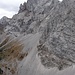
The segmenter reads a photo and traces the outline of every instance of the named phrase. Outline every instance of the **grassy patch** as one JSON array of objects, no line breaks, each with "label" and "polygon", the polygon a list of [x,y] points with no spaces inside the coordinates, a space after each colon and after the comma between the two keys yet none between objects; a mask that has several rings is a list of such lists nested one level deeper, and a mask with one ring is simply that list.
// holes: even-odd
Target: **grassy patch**
[{"label": "grassy patch", "polygon": [[14,40],[9,42],[10,37],[6,37],[0,44],[0,60],[5,59],[11,60],[18,57],[18,56],[23,49],[24,46],[22,46],[24,45],[20,43],[19,40]]},{"label": "grassy patch", "polygon": [[26,52],[27,53],[22,53],[18,55],[17,59],[20,61],[29,54]]},{"label": "grassy patch", "polygon": [[[22,51],[24,47],[24,45],[19,41],[21,40],[15,39],[11,39],[10,35],[9,37],[8,35],[6,38],[5,36],[5,40],[3,37],[4,40],[0,42],[0,60],[2,60],[0,63],[0,68],[2,68],[2,67],[6,69],[2,71],[5,73],[7,73],[6,70],[7,70],[12,73],[12,75],[16,73],[17,72],[17,68],[18,62],[16,61],[22,61],[24,57],[25,57],[29,54],[27,52],[23,53],[22,52]],[[3,61],[3,62],[2,63],[2,61]]]}]

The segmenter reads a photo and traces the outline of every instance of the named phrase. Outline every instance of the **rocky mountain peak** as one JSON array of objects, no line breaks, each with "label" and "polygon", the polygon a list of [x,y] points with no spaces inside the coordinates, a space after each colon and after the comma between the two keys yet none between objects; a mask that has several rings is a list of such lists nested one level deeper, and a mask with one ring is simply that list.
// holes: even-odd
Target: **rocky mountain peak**
[{"label": "rocky mountain peak", "polygon": [[28,0],[27,3],[23,3],[23,6],[21,3],[19,12],[22,11],[26,10],[26,9],[30,11],[34,11],[38,6],[40,7],[44,6],[44,4],[48,3],[49,6],[49,3],[54,2],[52,3],[57,3],[59,1],[57,0]]},{"label": "rocky mountain peak", "polygon": [[[57,0],[28,0],[27,3],[21,4],[20,7],[18,14],[16,14],[10,19],[9,19],[5,17],[2,19],[0,21],[3,24],[0,24],[0,27],[6,24],[3,30],[2,30],[5,34],[5,36],[2,32],[0,39],[2,39],[3,43],[1,41],[0,44],[0,49],[1,51],[4,50],[3,52],[5,52],[5,50],[10,50],[8,51],[12,54],[10,55],[5,55],[13,59],[11,63],[12,64],[15,66],[14,64],[18,65],[17,66],[16,70],[17,74],[15,72],[15,75],[35,75],[51,75],[49,74],[56,75],[74,75],[75,73],[75,67],[71,67],[75,65],[75,0],[64,0],[61,2],[60,2]],[[12,50],[16,49],[15,47],[16,45],[15,44],[18,43],[16,44],[20,43],[21,42],[24,48],[20,48],[21,49],[19,54],[15,57],[19,56],[18,59],[19,58],[22,60],[18,62],[17,58],[12,57],[11,56],[11,55],[14,56],[14,51]],[[10,70],[7,70],[6,75],[8,75],[8,71],[9,73],[9,75],[13,75]],[[5,37],[6,36],[9,36],[10,34],[11,38],[9,40]],[[8,65],[6,66],[11,67],[9,63],[7,61]],[[6,70],[3,66],[2,68],[4,71],[5,72]],[[26,54],[25,56],[20,53]],[[14,47],[13,46],[13,43],[15,43],[14,45],[15,45]],[[16,42],[16,40],[19,41],[20,42]],[[14,49],[11,49],[12,47],[14,48]],[[4,61],[0,62],[3,63],[3,62]],[[18,48],[17,50],[16,53],[18,50]],[[10,46],[11,44],[11,48]],[[18,46],[19,48],[19,44]]]}]

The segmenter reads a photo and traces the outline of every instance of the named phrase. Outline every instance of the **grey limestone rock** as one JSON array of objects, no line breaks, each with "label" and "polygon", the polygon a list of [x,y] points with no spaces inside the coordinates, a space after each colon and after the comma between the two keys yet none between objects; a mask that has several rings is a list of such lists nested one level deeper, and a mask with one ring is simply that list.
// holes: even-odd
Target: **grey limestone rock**
[{"label": "grey limestone rock", "polygon": [[[6,22],[10,24],[8,25],[6,25],[5,33],[9,33],[8,34],[12,33],[12,35],[16,35],[16,33],[20,34],[16,37],[18,37],[22,35],[24,37],[28,37],[25,40],[25,44],[26,46],[25,51],[26,49],[29,53],[27,58],[22,61],[23,64],[21,65],[25,65],[21,68],[20,66],[19,70],[22,69],[19,75],[51,75],[48,73],[49,74],[44,73],[40,73],[42,72],[38,70],[39,62],[40,60],[41,65],[48,70],[48,69],[57,67],[60,70],[62,70],[71,66],[75,64],[75,0],[64,0],[61,2],[60,2],[57,0],[28,0],[27,3],[22,4],[20,5],[20,9],[18,13],[19,14],[14,15],[9,21]],[[4,20],[3,19],[3,23],[6,23]],[[38,43],[38,44],[36,43],[37,41]],[[46,69],[45,71],[47,72]],[[1,20],[0,22],[1,24]],[[24,60],[24,64],[23,62]],[[57,73],[56,75],[58,75]]]}]

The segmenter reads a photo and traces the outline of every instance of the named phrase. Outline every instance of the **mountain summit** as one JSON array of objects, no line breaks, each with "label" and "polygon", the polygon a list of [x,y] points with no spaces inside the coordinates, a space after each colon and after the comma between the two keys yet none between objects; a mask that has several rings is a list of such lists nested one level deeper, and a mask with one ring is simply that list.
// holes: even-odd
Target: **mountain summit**
[{"label": "mountain summit", "polygon": [[[10,53],[9,53],[8,57],[3,53],[6,57],[11,59],[10,61],[2,60],[1,61],[2,64],[1,65],[4,63],[5,67],[3,65],[2,68],[1,68],[6,75],[10,74],[8,75],[64,75],[74,75],[75,73],[75,52],[75,0],[64,0],[61,2],[57,0],[28,0],[26,4],[24,1],[24,3],[20,5],[20,8],[17,14],[16,14],[10,19],[6,17],[3,17],[0,21],[0,25],[2,30],[0,36],[0,50],[7,53],[8,49]],[[18,49],[14,47],[16,47],[17,45]],[[9,36],[10,38],[7,37]],[[5,70],[8,69],[7,71]],[[7,62],[5,63],[3,62]],[[6,41],[7,40],[9,41]],[[19,44],[21,45],[18,45]],[[12,48],[14,49],[11,49]],[[14,56],[15,55],[17,56]],[[8,65],[5,65],[6,64]]]}]

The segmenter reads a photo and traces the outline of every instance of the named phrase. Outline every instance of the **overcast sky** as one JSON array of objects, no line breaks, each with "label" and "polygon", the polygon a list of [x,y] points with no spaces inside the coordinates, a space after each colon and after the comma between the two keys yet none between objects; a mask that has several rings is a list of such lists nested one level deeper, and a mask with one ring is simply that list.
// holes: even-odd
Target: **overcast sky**
[{"label": "overcast sky", "polygon": [[10,18],[15,14],[18,12],[20,4],[25,2],[26,1],[28,0],[0,0],[0,18],[3,18],[1,17],[6,16]]}]

